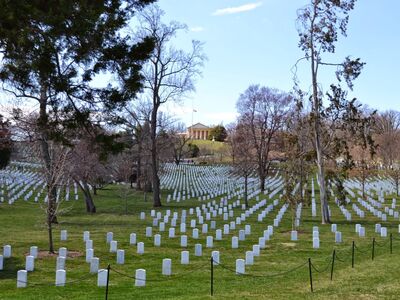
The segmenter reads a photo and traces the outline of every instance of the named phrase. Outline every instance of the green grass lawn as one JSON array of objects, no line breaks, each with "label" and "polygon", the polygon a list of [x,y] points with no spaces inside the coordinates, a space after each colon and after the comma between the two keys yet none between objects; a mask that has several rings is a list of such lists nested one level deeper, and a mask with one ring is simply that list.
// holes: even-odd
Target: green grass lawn
[{"label": "green grass lawn", "polygon": [[[97,275],[90,276],[84,253],[85,245],[82,239],[82,231],[89,230],[94,244],[95,256],[100,258],[101,269],[109,265],[123,274],[133,276],[137,268],[144,268],[147,272],[147,287],[134,287],[134,279],[110,271],[109,299],[210,299],[210,267],[209,258],[212,250],[220,250],[220,261],[222,265],[234,270],[236,258],[245,258],[245,252],[258,242],[258,238],[266,227],[273,224],[273,220],[282,204],[277,207],[261,222],[257,222],[257,212],[220,241],[214,240],[214,249],[205,248],[206,234],[200,234],[200,240],[191,239],[191,231],[188,225],[188,249],[190,253],[190,265],[180,265],[180,254],[179,221],[176,230],[177,238],[168,239],[168,225],[162,235],[161,248],[153,247],[153,238],[145,238],[145,226],[151,226],[150,210],[152,203],[143,201],[143,194],[137,194],[129,201],[128,214],[125,214],[125,202],[117,197],[117,186],[109,186],[106,190],[101,190],[95,200],[98,212],[93,215],[86,215],[82,201],[70,201],[63,204],[64,211],[59,217],[59,223],[54,230],[56,248],[66,247],[71,251],[81,252],[83,256],[66,259],[67,283],[66,287],[55,287],[55,257],[40,258],[35,261],[35,271],[28,274],[29,287],[16,289],[16,271],[25,268],[25,258],[31,245],[36,245],[42,250],[47,249],[47,235],[44,223],[44,213],[39,204],[18,200],[14,205],[0,204],[0,245],[10,244],[13,248],[12,259],[5,259],[4,270],[0,272],[0,299],[104,299],[105,288],[97,287]],[[311,208],[303,208],[298,242],[290,242],[291,212],[287,211],[280,226],[274,229],[274,234],[259,258],[255,256],[255,265],[246,267],[246,273],[256,276],[239,276],[221,266],[214,266],[214,299],[398,299],[400,291],[400,238],[398,232],[398,222],[389,217],[389,222],[383,223],[394,235],[393,254],[390,254],[388,240],[376,236],[377,243],[384,246],[376,246],[375,260],[371,261],[371,241],[374,236],[374,224],[379,221],[368,212],[362,221],[353,213],[353,221],[348,225],[336,204],[330,203],[333,219],[343,235],[343,244],[334,244],[334,234],[330,232],[330,225],[319,225],[319,218],[311,218]],[[116,254],[109,253],[109,245],[105,243],[107,231],[112,231],[120,249],[125,249],[125,265],[116,265]],[[231,236],[238,235],[238,229],[244,229],[244,224],[251,224],[252,234],[243,242],[239,242],[239,249],[231,249]],[[166,204],[161,210],[169,209],[173,211],[201,205],[196,199],[179,203]],[[322,273],[313,272],[314,293],[310,292],[308,267],[306,263],[309,256],[318,269],[328,269]],[[133,232],[137,233],[137,240],[145,242],[145,255],[136,255],[136,246],[129,245],[129,234]],[[162,258],[171,258],[173,274],[170,278],[161,275]],[[319,226],[321,249],[312,249],[312,226]],[[335,262],[334,277],[331,282],[329,262],[333,249],[337,249],[339,260]],[[366,253],[356,252],[354,269],[351,268],[351,244],[353,240],[360,249]],[[354,231],[356,222],[366,226],[366,238],[359,238]],[[194,257],[194,243],[203,243],[203,257]],[[287,271],[302,264],[305,266],[283,276],[263,276]],[[61,242],[59,236],[62,229],[68,230],[68,241]],[[225,223],[222,218],[217,220],[217,228],[222,228]],[[140,211],[146,211],[146,220],[139,220]],[[236,208],[235,216],[240,216],[241,210]],[[153,227],[153,234],[157,233],[157,229]],[[191,216],[186,218],[189,225]]]}]

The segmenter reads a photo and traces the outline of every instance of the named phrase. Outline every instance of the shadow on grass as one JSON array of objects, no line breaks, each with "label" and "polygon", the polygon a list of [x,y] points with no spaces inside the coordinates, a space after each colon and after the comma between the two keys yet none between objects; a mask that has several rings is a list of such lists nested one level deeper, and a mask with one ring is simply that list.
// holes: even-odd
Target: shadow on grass
[{"label": "shadow on grass", "polygon": [[0,273],[0,280],[5,279],[16,279],[17,277],[17,271],[25,269],[25,267],[24,263],[21,259],[12,257],[10,258],[4,258],[3,264],[4,263],[3,269]]}]

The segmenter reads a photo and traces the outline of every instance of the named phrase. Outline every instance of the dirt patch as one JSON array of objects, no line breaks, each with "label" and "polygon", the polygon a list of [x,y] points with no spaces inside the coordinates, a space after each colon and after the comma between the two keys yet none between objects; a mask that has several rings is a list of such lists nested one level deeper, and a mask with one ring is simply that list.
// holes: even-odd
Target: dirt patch
[{"label": "dirt patch", "polygon": [[289,247],[295,247],[296,245],[296,243],[280,243],[284,246]]},{"label": "dirt patch", "polygon": [[[45,250],[40,250],[42,251],[38,251],[38,256],[39,260],[41,258],[56,257],[58,256],[58,252],[53,253],[49,253],[49,251]],[[67,257],[70,258],[80,257],[83,256],[83,253],[78,251],[68,250],[67,253]],[[29,253],[25,253],[26,256],[31,254]]]}]

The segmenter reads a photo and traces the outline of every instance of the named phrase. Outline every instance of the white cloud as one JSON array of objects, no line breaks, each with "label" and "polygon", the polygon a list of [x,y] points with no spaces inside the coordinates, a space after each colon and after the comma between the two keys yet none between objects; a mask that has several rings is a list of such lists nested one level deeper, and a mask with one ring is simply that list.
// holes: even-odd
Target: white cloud
[{"label": "white cloud", "polygon": [[234,14],[249,11],[253,10],[262,5],[262,2],[253,2],[255,3],[250,3],[235,7],[230,7],[216,10],[212,15],[217,16],[225,15],[230,14]]},{"label": "white cloud", "polygon": [[205,30],[204,27],[198,26],[194,26],[196,27],[192,27],[191,26],[190,31],[195,32],[201,32]]}]

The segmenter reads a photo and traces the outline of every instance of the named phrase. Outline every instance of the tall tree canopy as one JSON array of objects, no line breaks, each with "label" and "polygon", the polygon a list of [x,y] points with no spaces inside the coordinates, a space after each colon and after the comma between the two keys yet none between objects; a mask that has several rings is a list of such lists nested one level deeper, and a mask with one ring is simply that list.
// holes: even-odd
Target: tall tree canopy
[{"label": "tall tree canopy", "polygon": [[0,113],[0,169],[6,168],[10,160],[12,147],[11,133],[9,127],[10,123],[6,120],[3,120],[3,117]]},{"label": "tall tree canopy", "polygon": [[[104,1],[74,0],[50,0],[14,1],[0,0],[0,52],[2,56],[0,67],[0,79],[3,83],[3,88],[17,98],[30,100],[37,103],[39,108],[37,123],[39,140],[46,179],[48,198],[47,220],[49,236],[49,251],[53,252],[51,224],[56,221],[55,197],[56,197],[55,167],[49,145],[50,141],[69,143],[64,131],[87,125],[97,117],[107,118],[109,112],[122,106],[141,88],[140,67],[148,57],[154,46],[152,38],[145,38],[137,43],[130,43],[129,39],[122,31],[127,25],[133,14],[153,0],[110,0]],[[129,87],[129,93],[110,84],[100,89],[92,86],[92,81],[97,74],[109,71],[117,71],[123,74],[122,84]],[[101,135],[96,139],[100,144],[111,145],[110,140]]]},{"label": "tall tree canopy", "polygon": [[[345,136],[337,133],[345,131],[352,133],[365,149],[371,141],[367,128],[370,122],[368,116],[363,116],[355,99],[348,100],[348,95],[342,86],[343,81],[349,89],[353,89],[353,81],[359,76],[364,65],[359,58],[346,57],[343,62],[335,63],[324,60],[324,54],[334,53],[339,35],[347,36],[346,34],[350,11],[354,9],[356,0],[310,0],[310,3],[298,11],[297,21],[299,37],[299,47],[304,53],[304,57],[300,58],[298,62],[305,60],[309,63],[311,78],[311,90],[309,94],[299,90],[297,78],[295,76],[296,89],[301,100],[304,96],[309,96],[311,107],[311,121],[313,129],[313,137],[315,152],[315,158],[318,169],[318,182],[320,186],[320,195],[322,223],[330,223],[328,206],[325,169],[325,162],[327,158],[336,159],[343,156],[347,162],[351,161]],[[336,69],[337,83],[331,85],[324,95],[318,72],[324,67],[332,67]]]},{"label": "tall tree canopy", "polygon": [[227,138],[227,132],[224,126],[222,125],[218,125],[214,127],[213,127],[210,132],[208,138],[210,139],[208,140],[213,140],[217,141],[222,142]]},{"label": "tall tree canopy", "polygon": [[247,130],[248,143],[252,145],[254,149],[255,160],[257,167],[257,171],[259,178],[261,191],[265,190],[265,182],[270,168],[271,160],[269,156],[274,144],[274,140],[278,131],[282,129],[289,112],[291,110],[293,99],[290,94],[274,89],[257,85],[251,85],[245,92],[241,94],[237,103],[237,108],[240,115],[238,120],[243,126],[243,130]]}]

